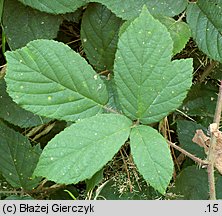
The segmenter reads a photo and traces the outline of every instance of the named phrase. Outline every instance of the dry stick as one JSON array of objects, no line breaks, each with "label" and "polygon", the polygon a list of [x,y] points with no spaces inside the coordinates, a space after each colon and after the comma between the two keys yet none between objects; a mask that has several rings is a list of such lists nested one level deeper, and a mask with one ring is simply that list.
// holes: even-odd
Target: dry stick
[{"label": "dry stick", "polygon": [[169,141],[167,141],[170,146],[176,149],[185,155],[190,158],[197,163],[202,166],[203,165],[207,165],[208,163],[208,162],[201,159],[188,152],[175,144]]},{"label": "dry stick", "polygon": [[127,172],[128,181],[129,181],[130,191],[132,194],[133,189],[132,184],[130,179],[130,175],[127,167],[127,162],[125,160],[124,156],[122,152],[122,150],[120,150],[120,153],[122,157],[122,159],[124,163],[126,172]]},{"label": "dry stick", "polygon": [[[214,172],[215,154],[215,150],[217,143],[217,138],[215,135],[214,131],[211,131],[211,139],[209,148],[208,159],[208,168],[207,166],[208,176],[209,186],[210,200],[216,200],[215,181]],[[217,127],[216,130],[218,130],[221,117],[222,105],[222,79],[220,82],[218,100],[217,98],[217,103],[214,118],[214,124],[215,122]]]}]

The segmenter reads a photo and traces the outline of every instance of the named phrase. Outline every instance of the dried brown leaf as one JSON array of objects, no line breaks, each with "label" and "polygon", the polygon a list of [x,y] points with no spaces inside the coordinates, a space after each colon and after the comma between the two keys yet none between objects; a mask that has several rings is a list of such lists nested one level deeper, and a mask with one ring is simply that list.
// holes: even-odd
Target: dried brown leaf
[{"label": "dried brown leaf", "polygon": [[[215,126],[217,125],[211,124],[210,127],[210,131],[216,136],[217,140],[217,144],[216,146],[214,156],[215,154],[215,166],[220,173],[221,175],[222,173],[222,135],[221,131],[219,131]],[[192,140],[195,143],[199,145],[199,146],[204,148],[206,154],[208,154],[208,151],[210,143],[210,137],[206,136],[202,130],[196,130],[196,132]]]}]

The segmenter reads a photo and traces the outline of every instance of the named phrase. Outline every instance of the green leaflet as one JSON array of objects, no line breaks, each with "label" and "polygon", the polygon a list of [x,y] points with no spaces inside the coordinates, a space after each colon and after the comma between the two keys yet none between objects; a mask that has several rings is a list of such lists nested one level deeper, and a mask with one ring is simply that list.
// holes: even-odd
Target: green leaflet
[{"label": "green leaflet", "polygon": [[[183,49],[190,38],[191,34],[189,27],[185,22],[179,21],[181,22],[176,21],[172,18],[164,16],[158,16],[160,15],[154,17],[159,20],[167,29],[168,30],[173,41],[173,55],[177,54],[178,53]],[[119,36],[125,31],[132,21],[133,20],[129,20],[129,21],[124,22],[120,29],[119,34]]]},{"label": "green leaflet", "polygon": [[139,171],[143,176],[146,181],[153,187],[161,193],[164,194],[169,183],[172,177],[173,171],[173,163],[168,145],[165,139],[154,129],[150,127],[141,125],[136,127],[132,129],[130,136],[130,142],[131,150],[133,157],[135,163]]},{"label": "green leaflet", "polygon": [[[12,50],[23,47],[29,42],[36,39],[51,39],[56,37],[59,29],[59,25],[60,25],[62,21],[62,17],[48,14],[35,10],[29,7],[26,7],[22,4],[16,0],[5,0],[4,6],[3,19],[2,17],[3,23],[4,32],[6,35],[8,44]],[[13,16],[9,16],[9,14],[13,14]]]},{"label": "green leaflet", "polygon": [[26,190],[30,190],[37,186],[41,179],[37,178],[31,178],[34,170],[38,161],[41,151],[40,146],[34,146],[33,148],[27,138],[9,128],[0,121],[0,156],[1,154],[0,161],[0,170],[5,178],[13,187],[17,188],[21,187]]},{"label": "green leaflet", "polygon": [[65,45],[56,41],[44,40],[37,40],[31,42],[24,48],[11,52],[6,52],[7,63],[8,61],[6,80],[8,93],[13,99],[16,102],[26,109],[36,114],[58,119],[70,121],[74,121],[81,118],[92,116],[102,111],[102,106],[108,102],[108,94],[104,83],[88,63],[78,54]]},{"label": "green leaflet", "polygon": [[222,34],[221,36],[222,28],[222,16],[221,18],[222,10],[222,0],[209,0],[207,1],[203,0],[199,0],[195,3],[190,3],[187,10],[187,20],[192,32],[192,35],[196,42],[199,48],[204,52],[211,58],[216,60],[222,62]]},{"label": "green leaflet", "polygon": [[24,4],[39,10],[44,12],[56,14],[64,14],[68,12],[72,12],[76,11],[79,7],[84,6],[89,0],[50,0],[18,0]]},{"label": "green leaflet", "polygon": [[86,10],[83,16],[81,24],[81,39],[83,44],[84,50],[89,61],[94,67],[97,71],[112,70],[114,61],[115,54],[117,46],[119,28],[122,23],[122,19],[118,18],[109,10],[103,5],[94,3],[89,5]]},{"label": "green leaflet", "polygon": [[62,183],[66,184],[75,183],[90,178],[109,161],[110,161],[127,139],[129,135],[132,122],[127,118],[125,116],[112,114],[100,114],[90,118],[84,119],[77,123],[70,126],[50,141],[44,149],[34,174],[38,176],[43,176],[58,183]]},{"label": "green leaflet", "polygon": [[141,123],[147,124],[159,121],[170,112],[176,109],[182,102],[186,95],[187,91],[190,87],[192,83],[192,59],[180,60],[171,61],[173,45],[173,42],[166,28],[157,20],[151,16],[147,9],[144,8],[140,16],[134,20],[120,37],[114,65],[114,78],[116,82],[120,102],[123,112],[129,117],[134,120],[139,119]]},{"label": "green leaflet", "polygon": [[4,79],[0,79],[0,118],[1,118],[13,124],[23,128],[31,127],[43,124],[44,123],[46,123],[50,121],[50,119],[45,118],[41,117],[23,109],[20,107],[14,102],[12,100],[9,96],[6,91],[6,87]]},{"label": "green leaflet", "polygon": [[174,20],[173,18],[161,16],[157,16],[159,17],[156,17],[160,22],[166,26],[168,30],[173,41],[173,55],[177,54],[178,53],[184,48],[186,44],[189,40],[191,36],[191,33],[189,27],[185,22],[179,21],[179,22]]}]

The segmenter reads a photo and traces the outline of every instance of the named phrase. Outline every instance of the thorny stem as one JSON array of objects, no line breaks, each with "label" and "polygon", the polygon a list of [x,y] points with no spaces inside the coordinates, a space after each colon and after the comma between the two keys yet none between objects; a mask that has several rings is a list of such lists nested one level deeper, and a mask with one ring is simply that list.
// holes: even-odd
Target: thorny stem
[{"label": "thorny stem", "polygon": [[201,159],[188,152],[175,144],[169,141],[167,141],[170,146],[176,149],[185,155],[190,158],[197,163],[202,166],[203,165],[207,165],[208,163],[208,162]]},{"label": "thorny stem", "polygon": [[[211,133],[211,139],[209,148],[208,159],[208,168],[207,166],[208,176],[209,186],[210,200],[216,200],[215,181],[214,172],[215,154],[215,150],[217,143],[217,137],[216,137],[214,132],[212,130]],[[218,130],[221,117],[222,105],[222,79],[220,82],[219,91],[216,108],[214,118],[214,124],[215,122],[217,127],[216,130]]]},{"label": "thorny stem", "polygon": [[217,62],[215,61],[211,61],[209,65],[206,67],[199,80],[201,82],[203,82],[205,79],[212,71],[217,64]]}]

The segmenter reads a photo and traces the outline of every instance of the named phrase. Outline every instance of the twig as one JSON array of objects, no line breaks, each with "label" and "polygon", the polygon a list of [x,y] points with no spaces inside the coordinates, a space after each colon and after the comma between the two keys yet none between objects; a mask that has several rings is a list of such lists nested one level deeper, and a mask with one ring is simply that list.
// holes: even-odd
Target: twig
[{"label": "twig", "polygon": [[186,117],[187,118],[194,122],[196,122],[196,121],[183,112],[181,110],[177,109],[175,110],[180,113]]},{"label": "twig", "polygon": [[185,155],[190,158],[194,161],[200,165],[207,165],[208,163],[208,162],[201,159],[188,152],[175,144],[169,141],[167,141],[170,146],[176,149]]},{"label": "twig", "polygon": [[[217,143],[217,138],[215,135],[214,131],[211,131],[211,139],[209,148],[208,159],[208,169],[207,167],[208,172],[209,190],[210,196],[210,200],[216,200],[215,180],[214,173],[215,154],[215,150]],[[216,127],[215,130],[218,130],[221,117],[222,105],[222,79],[220,82],[219,91],[216,108],[214,118],[214,123],[216,123]]]},{"label": "twig", "polygon": [[126,172],[127,172],[128,181],[129,181],[130,192],[132,193],[133,189],[132,182],[131,184],[130,176],[127,166],[127,162],[126,162],[123,154],[121,149],[120,148],[120,153],[122,157],[122,159],[124,163]]},{"label": "twig", "polygon": [[212,71],[217,64],[217,62],[215,61],[211,61],[209,65],[206,67],[201,76],[199,80],[201,82],[203,82],[205,79]]}]

